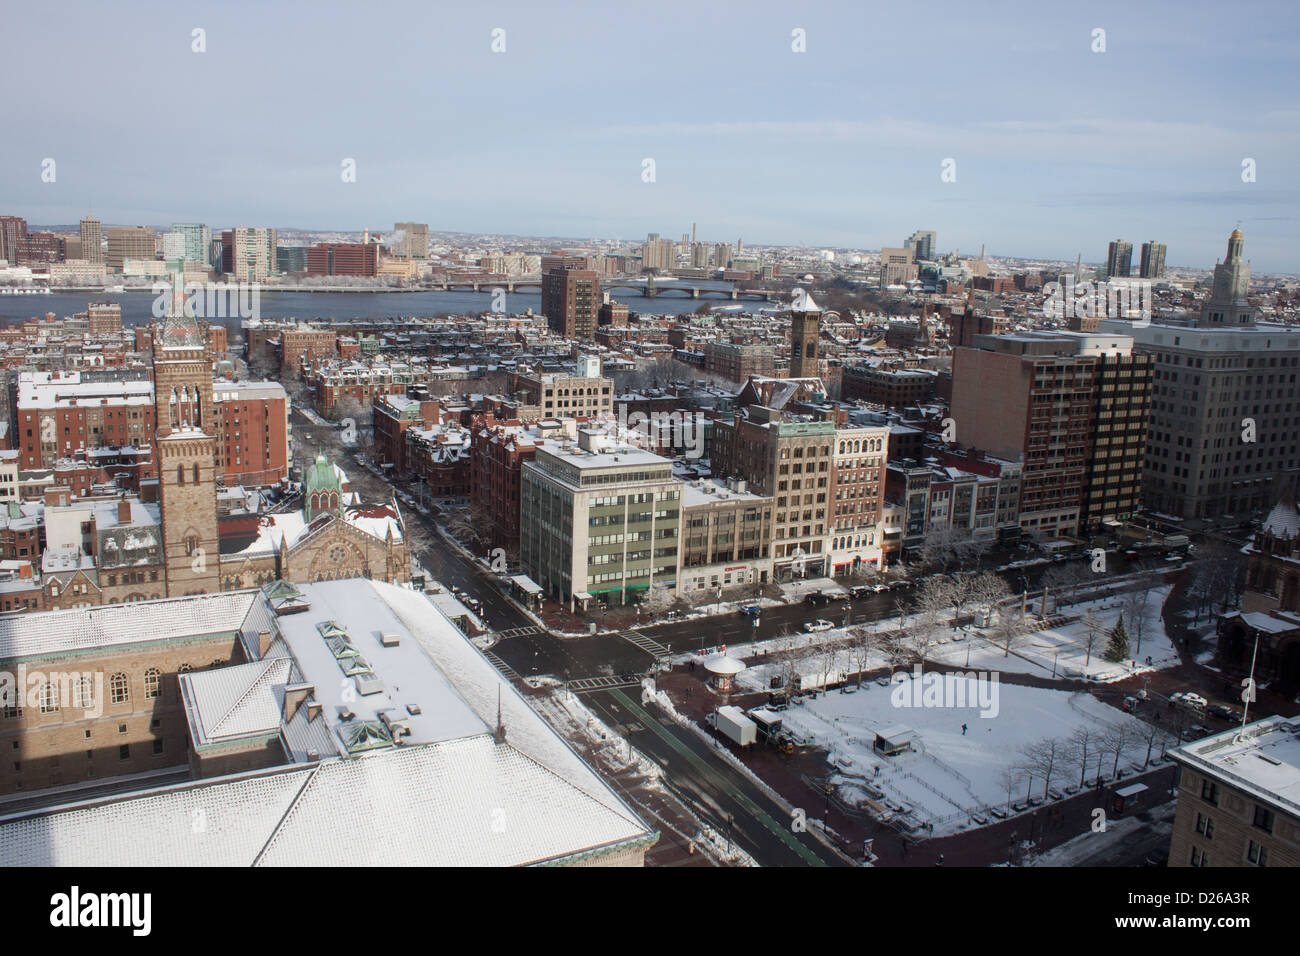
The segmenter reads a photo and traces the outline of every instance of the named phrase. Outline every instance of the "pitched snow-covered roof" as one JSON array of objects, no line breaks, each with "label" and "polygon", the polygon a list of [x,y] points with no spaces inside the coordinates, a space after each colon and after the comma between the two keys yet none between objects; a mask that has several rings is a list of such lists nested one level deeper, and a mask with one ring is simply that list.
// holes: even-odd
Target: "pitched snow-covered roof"
[{"label": "pitched snow-covered roof", "polygon": [[195,746],[199,746],[257,734],[274,734],[279,732],[282,709],[282,696],[277,694],[290,679],[294,663],[287,656],[179,676]]},{"label": "pitched snow-covered roof", "polygon": [[34,656],[40,658],[139,642],[145,643],[240,632],[259,596],[258,591],[236,591],[212,594],[0,617],[0,661]]},{"label": "pitched snow-covered roof", "polygon": [[143,795],[0,820],[0,865],[135,866],[510,866],[554,862],[604,848],[652,840],[651,832],[617,801],[606,801],[575,787],[515,748],[485,734],[453,741],[377,751],[357,757],[330,759],[309,767],[295,767],[163,789]]},{"label": "pitched snow-covered roof", "polygon": [[1300,535],[1300,513],[1293,495],[1288,489],[1274,506],[1265,520],[1263,530],[1279,538],[1292,539]]}]

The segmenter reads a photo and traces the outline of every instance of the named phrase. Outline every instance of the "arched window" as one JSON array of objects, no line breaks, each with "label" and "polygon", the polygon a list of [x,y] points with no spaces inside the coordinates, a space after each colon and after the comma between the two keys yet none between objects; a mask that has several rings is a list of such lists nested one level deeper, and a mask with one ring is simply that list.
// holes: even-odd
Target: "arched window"
[{"label": "arched window", "polygon": [[57,685],[50,682],[42,684],[38,693],[38,701],[40,713],[52,713],[59,711],[59,697]]},{"label": "arched window", "polygon": [[192,666],[188,663],[183,663],[178,668],[178,673],[187,673],[192,670]]},{"label": "arched window", "polygon": [[93,681],[90,675],[84,674],[78,678],[73,690],[73,706],[90,710],[94,705],[94,690]]},{"label": "arched window", "polygon": [[110,679],[110,701],[116,704],[129,702],[129,685],[127,677],[124,673],[119,672],[113,674]]},{"label": "arched window", "polygon": [[161,697],[161,673],[159,669],[150,667],[145,673],[144,678],[145,699],[156,699]]}]

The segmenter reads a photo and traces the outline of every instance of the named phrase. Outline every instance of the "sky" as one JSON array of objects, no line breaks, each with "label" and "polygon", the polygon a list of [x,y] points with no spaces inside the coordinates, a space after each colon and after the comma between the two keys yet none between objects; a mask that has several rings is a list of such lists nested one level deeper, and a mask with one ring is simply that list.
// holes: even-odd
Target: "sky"
[{"label": "sky", "polygon": [[[864,249],[898,245],[917,228],[934,230],[941,252],[1104,261],[1108,240],[1164,241],[1170,266],[1212,267],[1238,223],[1255,272],[1300,272],[1300,4],[1224,2],[920,3],[807,2],[499,3],[166,2],[52,3],[7,9],[0,51],[7,75],[0,104],[0,214],[22,215],[33,225],[75,222],[90,210],[105,223],[161,225],[185,221],[311,229],[389,229],[397,221],[428,221],[431,230],[637,240],[650,231],[677,239],[695,223],[701,240]],[[355,181],[344,182],[344,161],[355,161]],[[1254,182],[1242,181],[1246,159],[1254,160]]]}]

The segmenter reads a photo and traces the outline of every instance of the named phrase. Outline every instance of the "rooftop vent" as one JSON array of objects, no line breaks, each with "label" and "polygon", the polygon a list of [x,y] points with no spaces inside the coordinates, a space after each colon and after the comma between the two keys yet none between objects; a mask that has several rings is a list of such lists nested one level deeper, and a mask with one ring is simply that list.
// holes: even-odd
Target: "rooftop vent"
[{"label": "rooftop vent", "polygon": [[417,704],[408,704],[406,707],[407,712],[412,715],[419,715],[423,712],[421,706]]},{"label": "rooftop vent", "polygon": [[383,647],[395,647],[400,645],[400,635],[393,633],[385,632],[380,634],[380,642]]},{"label": "rooftop vent", "polygon": [[340,720],[345,722],[352,720],[355,716],[354,712],[344,706],[340,706],[338,709],[338,716]]}]

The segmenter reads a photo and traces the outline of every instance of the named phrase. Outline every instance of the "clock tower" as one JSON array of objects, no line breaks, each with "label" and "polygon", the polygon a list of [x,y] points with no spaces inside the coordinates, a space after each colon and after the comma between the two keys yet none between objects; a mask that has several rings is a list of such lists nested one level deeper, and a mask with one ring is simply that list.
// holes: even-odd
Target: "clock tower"
[{"label": "clock tower", "polygon": [[184,294],[179,273],[173,277],[172,300],[164,321],[154,326],[152,335],[156,433],[155,452],[159,475],[167,596],[218,592],[220,588],[215,469],[216,447],[216,425],[211,358],[201,329]]}]

